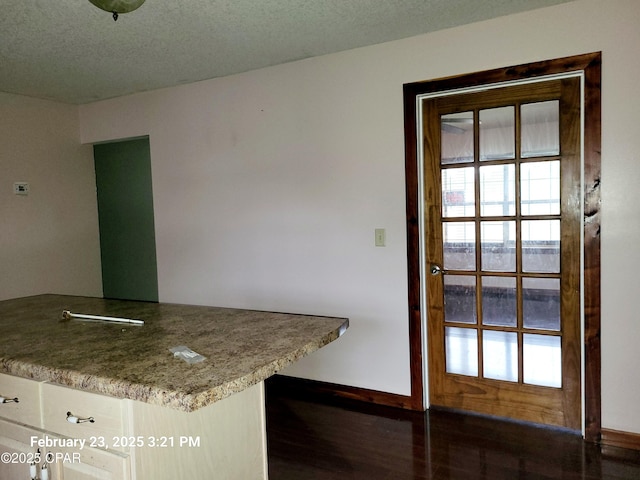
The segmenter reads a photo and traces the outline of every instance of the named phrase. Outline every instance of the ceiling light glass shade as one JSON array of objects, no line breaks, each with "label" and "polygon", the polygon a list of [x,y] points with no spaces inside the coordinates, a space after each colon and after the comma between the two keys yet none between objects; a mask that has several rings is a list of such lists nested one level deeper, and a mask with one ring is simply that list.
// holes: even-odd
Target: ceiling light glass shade
[{"label": "ceiling light glass shade", "polygon": [[133,11],[140,7],[146,0],[89,0],[92,4],[99,8],[108,12],[120,14],[124,13],[128,13]]}]

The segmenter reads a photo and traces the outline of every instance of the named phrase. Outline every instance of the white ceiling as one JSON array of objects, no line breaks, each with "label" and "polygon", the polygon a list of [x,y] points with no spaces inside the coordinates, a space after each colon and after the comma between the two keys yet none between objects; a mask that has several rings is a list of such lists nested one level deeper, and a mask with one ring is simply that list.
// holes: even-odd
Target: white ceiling
[{"label": "white ceiling", "polygon": [[441,29],[565,2],[570,0],[149,0],[136,11],[122,15],[115,23],[110,14],[98,9],[87,0],[0,0],[0,91],[77,104],[233,74],[310,57],[403,38]]}]

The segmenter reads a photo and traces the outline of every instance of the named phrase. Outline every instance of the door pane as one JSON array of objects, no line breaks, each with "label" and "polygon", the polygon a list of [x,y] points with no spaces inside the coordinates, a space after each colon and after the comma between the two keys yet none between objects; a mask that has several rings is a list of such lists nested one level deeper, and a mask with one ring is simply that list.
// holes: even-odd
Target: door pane
[{"label": "door pane", "polygon": [[533,272],[556,273],[560,272],[560,220],[533,220],[529,221],[522,221],[522,268],[524,272]]},{"label": "door pane", "polygon": [[525,328],[541,329],[560,331],[560,280],[551,278],[523,278],[523,323]]},{"label": "door pane", "polygon": [[448,275],[444,275],[444,295],[445,321],[476,324],[476,280],[475,276]]},{"label": "door pane", "polygon": [[509,216],[515,214],[515,164],[506,164],[504,165],[487,165],[480,167],[480,207],[482,216]]},{"label": "door pane", "polygon": [[475,216],[475,193],[474,170],[473,166],[464,168],[450,168],[442,170],[442,193],[443,217],[454,217]]},{"label": "door pane", "polygon": [[515,110],[514,106],[508,106],[481,110],[479,114],[480,128],[480,160],[515,159]]},{"label": "door pane", "polygon": [[443,165],[469,162],[473,162],[474,158],[473,114],[473,111],[445,115],[441,116],[441,162]]},{"label": "door pane", "polygon": [[482,322],[484,325],[516,327],[517,323],[517,310],[516,277],[505,277],[483,276],[481,281],[482,283]]},{"label": "door pane", "polygon": [[446,270],[475,270],[476,261],[475,246],[475,222],[443,222],[443,265]]},{"label": "door pane", "polygon": [[488,271],[515,272],[516,267],[515,248],[515,221],[487,221],[481,223],[481,253],[482,271]]},{"label": "door pane", "polygon": [[560,154],[559,141],[559,100],[547,101],[521,105],[521,157],[524,158],[538,156],[548,156]]},{"label": "door pane", "polygon": [[556,215],[560,213],[560,161],[548,161],[546,162],[539,162],[523,163],[521,166],[521,175],[520,179],[521,187],[521,210],[523,215]]},{"label": "door pane", "polygon": [[560,388],[562,386],[561,345],[561,338],[556,336],[541,335],[533,334],[523,334],[523,379],[524,383],[543,386],[556,387]]},{"label": "door pane", "polygon": [[446,372],[471,376],[478,376],[478,356],[477,331],[474,329],[451,327],[445,327],[445,342]]},{"label": "door pane", "polygon": [[505,332],[485,330],[483,333],[483,377],[488,378],[514,382],[518,382],[518,355],[517,334],[514,332]]}]

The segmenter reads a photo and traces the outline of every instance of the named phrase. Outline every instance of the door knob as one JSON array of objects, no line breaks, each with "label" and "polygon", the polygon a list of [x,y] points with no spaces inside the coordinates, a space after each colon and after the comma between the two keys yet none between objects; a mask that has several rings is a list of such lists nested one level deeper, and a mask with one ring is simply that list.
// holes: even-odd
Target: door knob
[{"label": "door knob", "polygon": [[446,272],[439,266],[440,265],[435,264],[431,264],[430,269],[430,273],[435,276],[441,274]]}]

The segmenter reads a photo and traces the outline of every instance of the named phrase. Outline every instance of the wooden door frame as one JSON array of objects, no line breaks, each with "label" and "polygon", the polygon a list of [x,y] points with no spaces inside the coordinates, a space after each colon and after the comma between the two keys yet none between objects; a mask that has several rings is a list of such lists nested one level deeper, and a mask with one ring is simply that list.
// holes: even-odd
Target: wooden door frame
[{"label": "wooden door frame", "polygon": [[409,324],[410,346],[411,408],[424,411],[425,405],[424,354],[423,350],[426,331],[423,324],[423,310],[427,305],[422,305],[421,262],[420,208],[418,130],[418,98],[422,95],[499,83],[518,81],[573,72],[583,72],[584,130],[584,179],[583,194],[584,210],[583,227],[584,237],[583,280],[584,324],[583,329],[584,355],[584,432],[586,441],[600,442],[601,432],[601,375],[600,312],[600,205],[601,99],[601,52],[587,54],[485,71],[458,76],[408,84],[403,85],[404,107],[405,162]]}]

